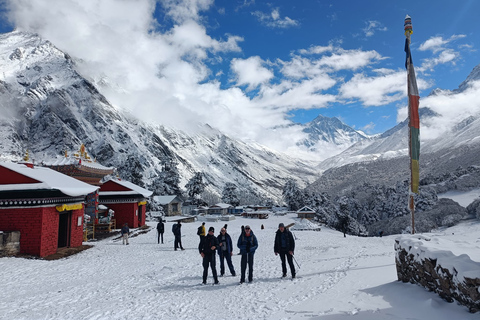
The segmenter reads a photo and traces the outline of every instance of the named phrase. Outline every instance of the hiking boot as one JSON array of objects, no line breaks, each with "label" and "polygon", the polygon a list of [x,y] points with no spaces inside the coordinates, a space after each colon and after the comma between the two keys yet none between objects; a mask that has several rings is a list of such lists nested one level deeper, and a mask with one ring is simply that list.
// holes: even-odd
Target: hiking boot
[{"label": "hiking boot", "polygon": [[206,281],[204,281],[203,280],[202,285],[206,285]]},{"label": "hiking boot", "polygon": [[219,281],[217,280],[215,280],[214,284],[219,284]]},{"label": "hiking boot", "polygon": [[292,279],[295,279],[296,275],[294,274],[292,274]]},{"label": "hiking boot", "polygon": [[285,274],[284,272],[282,276],[283,278],[287,276],[286,272]]},{"label": "hiking boot", "polygon": [[234,272],[233,271],[232,276],[236,276],[236,273]]}]

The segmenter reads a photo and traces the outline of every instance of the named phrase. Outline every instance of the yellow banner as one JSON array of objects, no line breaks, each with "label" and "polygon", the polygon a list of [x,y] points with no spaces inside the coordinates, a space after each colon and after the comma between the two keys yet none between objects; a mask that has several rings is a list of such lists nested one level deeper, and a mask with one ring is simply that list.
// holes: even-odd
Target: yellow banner
[{"label": "yellow banner", "polygon": [[83,208],[83,204],[82,203],[79,203],[75,204],[65,204],[58,206],[56,206],[56,210],[60,212],[67,211],[77,210],[81,210]]}]

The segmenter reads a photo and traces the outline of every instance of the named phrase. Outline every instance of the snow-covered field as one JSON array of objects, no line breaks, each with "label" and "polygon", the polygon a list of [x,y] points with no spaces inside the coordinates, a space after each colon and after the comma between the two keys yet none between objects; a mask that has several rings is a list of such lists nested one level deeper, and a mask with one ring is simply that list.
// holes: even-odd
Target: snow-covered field
[{"label": "snow-covered field", "polygon": [[[235,243],[240,233],[240,226],[249,224],[259,239],[259,247],[255,255],[254,282],[239,285],[240,255],[232,257],[238,277],[226,276],[220,278],[220,285],[210,285],[213,281],[210,273],[207,286],[201,284],[201,258],[197,251],[198,239],[196,229],[201,222],[183,224],[183,251],[174,251],[170,222],[166,224],[165,245],[157,245],[155,229],[130,239],[130,246],[124,246],[121,241],[109,239],[94,243],[93,248],[61,260],[51,261],[10,258],[0,258],[0,319],[326,319],[330,320],[347,319],[434,319],[438,320],[457,319],[478,319],[479,315],[468,313],[468,309],[455,303],[448,303],[419,286],[397,281],[394,257],[394,236],[371,238],[352,237],[324,228],[320,231],[293,231],[296,238],[295,257],[301,268],[296,279],[281,279],[280,258],[273,253],[274,234],[279,222],[290,223],[296,221],[292,215],[261,220],[240,218],[228,222],[228,230]],[[436,232],[436,237],[460,243],[468,242],[480,250],[480,223],[466,222],[459,226]],[[207,222],[206,227],[214,226],[216,235],[225,222]],[[259,228],[263,222],[265,229]]]}]

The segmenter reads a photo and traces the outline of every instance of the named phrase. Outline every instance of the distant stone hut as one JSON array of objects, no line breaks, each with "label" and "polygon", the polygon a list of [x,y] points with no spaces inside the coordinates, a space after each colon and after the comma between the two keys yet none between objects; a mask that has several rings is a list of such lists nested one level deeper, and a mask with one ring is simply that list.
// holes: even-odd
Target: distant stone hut
[{"label": "distant stone hut", "polygon": [[183,202],[181,198],[175,195],[166,195],[162,196],[154,196],[153,199],[156,203],[162,206],[165,214],[165,216],[170,216],[181,215],[182,213],[182,206]]}]

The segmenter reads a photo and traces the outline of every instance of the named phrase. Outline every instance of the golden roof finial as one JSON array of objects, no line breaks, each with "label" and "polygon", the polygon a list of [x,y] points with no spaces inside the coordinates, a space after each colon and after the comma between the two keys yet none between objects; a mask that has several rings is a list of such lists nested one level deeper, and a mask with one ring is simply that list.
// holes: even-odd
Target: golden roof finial
[{"label": "golden roof finial", "polygon": [[80,155],[81,157],[85,157],[85,145],[82,143],[80,147]]},{"label": "golden roof finial", "polygon": [[23,158],[23,160],[27,162],[28,161],[30,160],[29,154],[28,150],[26,150],[25,155]]}]

